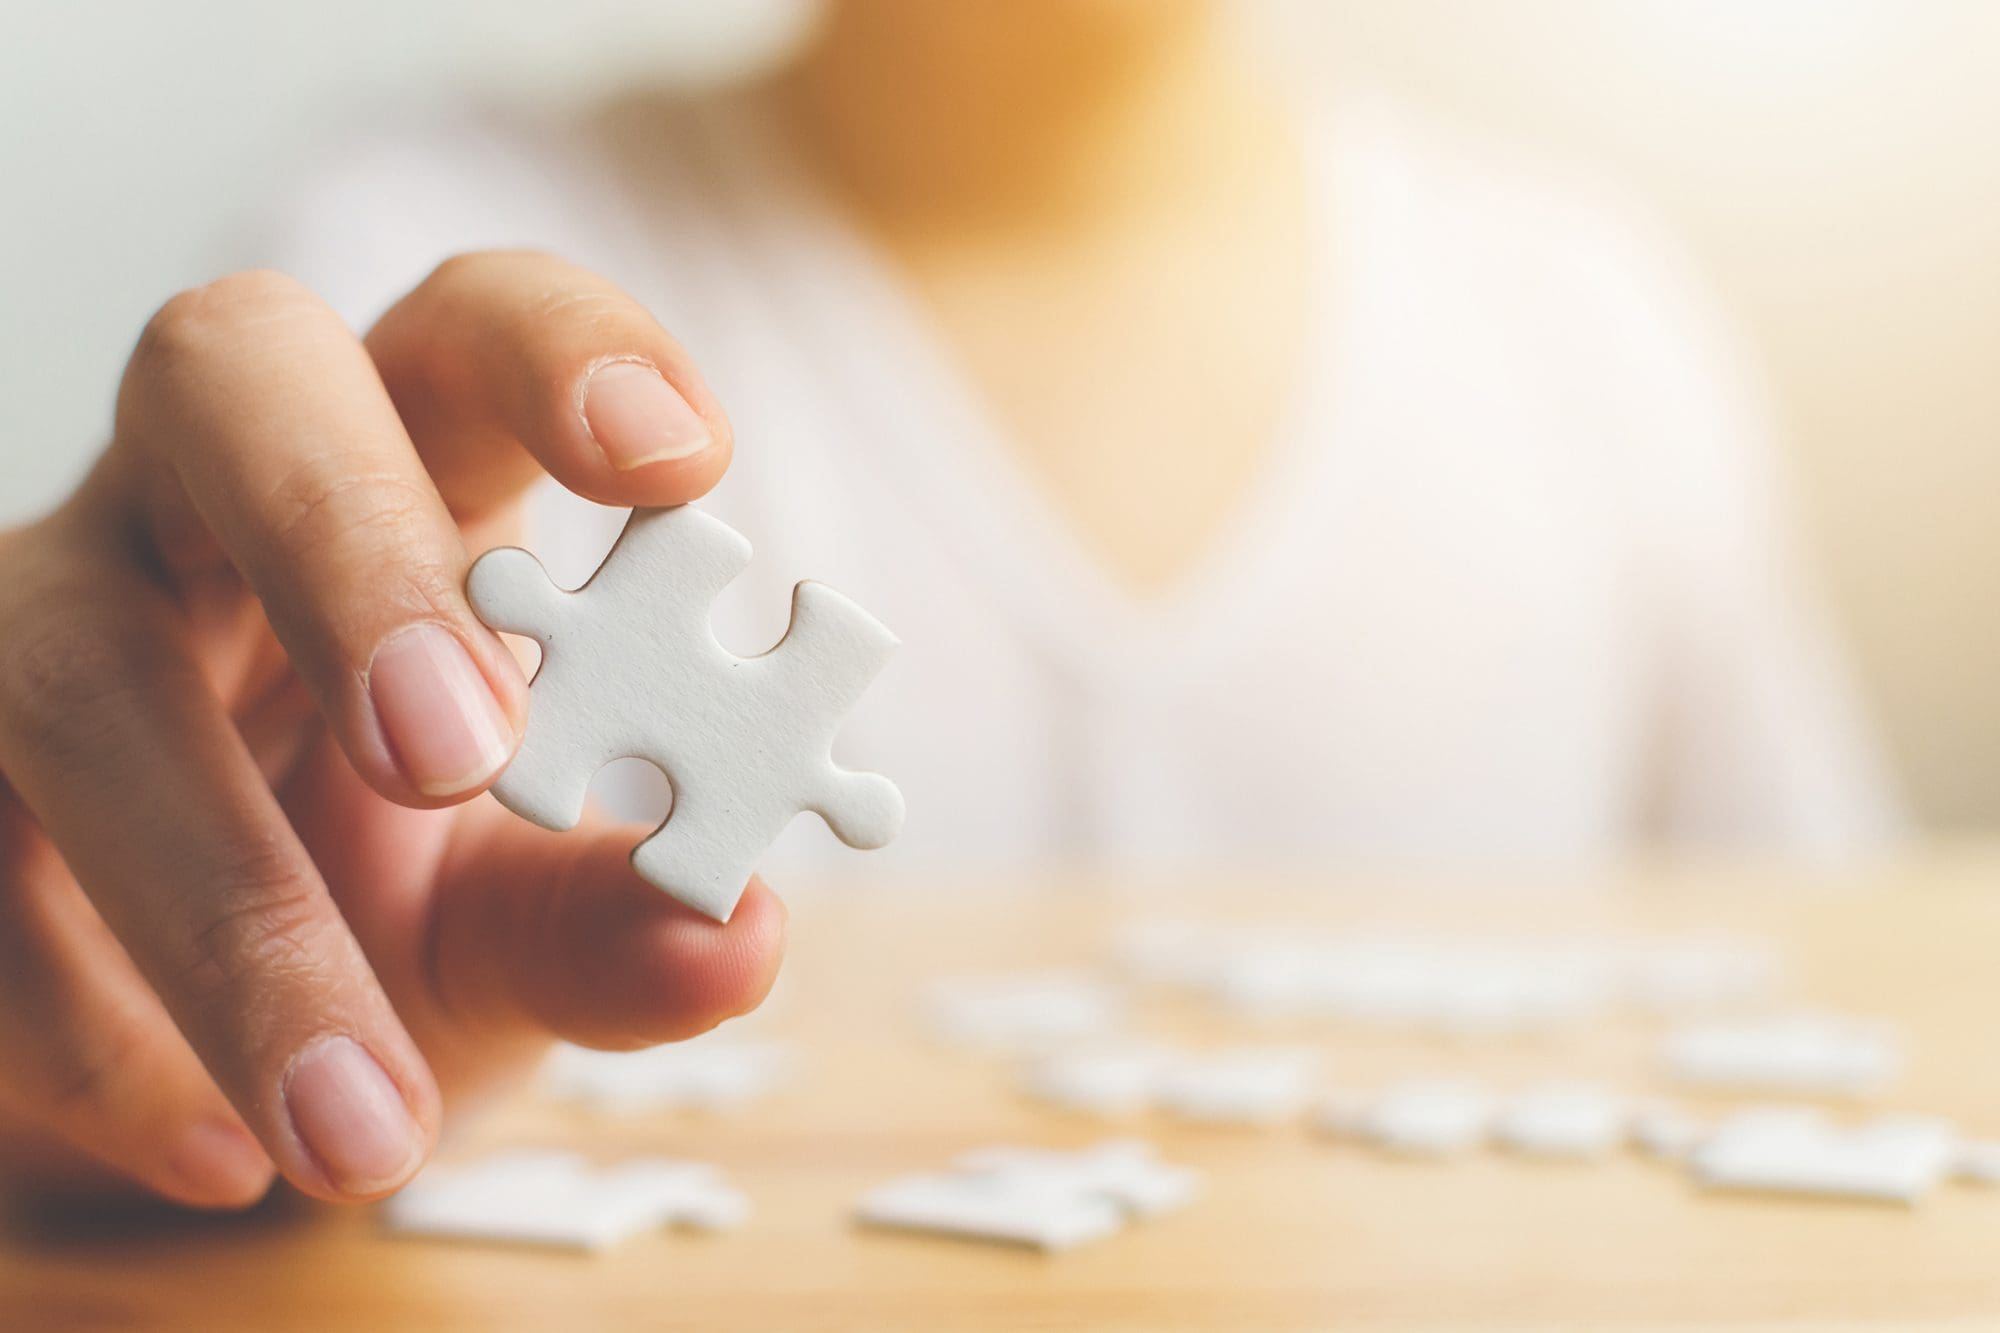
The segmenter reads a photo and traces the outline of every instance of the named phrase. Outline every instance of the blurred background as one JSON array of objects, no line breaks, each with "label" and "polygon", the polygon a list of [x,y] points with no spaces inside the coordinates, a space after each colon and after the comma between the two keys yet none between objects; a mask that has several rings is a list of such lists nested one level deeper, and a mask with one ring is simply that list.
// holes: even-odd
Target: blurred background
[{"label": "blurred background", "polygon": [[[1246,4],[1243,14],[1286,77],[1375,84],[1465,126],[1577,162],[1637,198],[1680,234],[1745,329],[1775,390],[1813,546],[1915,813],[1940,832],[2000,824],[2000,328],[2000,6],[1972,0],[1408,0],[1371,3]],[[0,6],[0,523],[32,514],[60,497],[102,442],[118,369],[142,320],[170,292],[214,274],[232,222],[321,138],[365,108],[496,90],[559,104],[606,91],[640,71],[693,84],[721,82],[782,56],[811,22],[805,0],[570,0],[354,1],[320,7],[219,0],[196,6],[73,0]]]}]

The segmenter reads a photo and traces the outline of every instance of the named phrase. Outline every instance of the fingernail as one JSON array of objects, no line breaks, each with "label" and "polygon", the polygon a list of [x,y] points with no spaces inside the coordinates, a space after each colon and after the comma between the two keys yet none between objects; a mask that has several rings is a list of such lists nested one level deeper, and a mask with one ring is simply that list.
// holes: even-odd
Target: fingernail
[{"label": "fingernail", "polygon": [[361,1045],[344,1036],[326,1037],[306,1049],[295,1061],[285,1081],[284,1099],[295,1132],[334,1186],[347,1194],[371,1194],[396,1185],[414,1169],[421,1153],[422,1137],[395,1084]]},{"label": "fingernail", "polygon": [[221,1119],[196,1123],[169,1153],[169,1166],[197,1199],[224,1204],[246,1204],[258,1198],[271,1182],[271,1169],[259,1143],[241,1126]]},{"label": "fingernail", "polygon": [[652,367],[636,362],[614,362],[596,369],[587,382],[583,411],[590,432],[614,468],[627,471],[653,462],[689,457],[708,447],[714,439],[707,423],[669,383]]},{"label": "fingernail", "polygon": [[505,764],[513,749],[512,729],[480,670],[460,640],[442,625],[424,622],[396,631],[378,647],[368,670],[368,689],[379,721],[399,768],[416,789],[431,796],[454,795],[477,787]]}]

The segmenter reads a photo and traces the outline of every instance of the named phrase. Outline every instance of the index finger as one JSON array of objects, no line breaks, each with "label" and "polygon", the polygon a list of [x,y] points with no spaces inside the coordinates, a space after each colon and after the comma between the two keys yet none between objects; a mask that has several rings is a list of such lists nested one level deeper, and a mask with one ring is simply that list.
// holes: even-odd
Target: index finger
[{"label": "index finger", "polygon": [[728,465],[733,439],[729,421],[685,350],[640,303],[597,274],[541,252],[497,251],[464,255],[445,262],[380,320],[364,340],[392,400],[446,502],[462,517],[476,516],[510,499],[544,472],[583,497],[610,505],[668,506],[694,500],[714,486]]}]

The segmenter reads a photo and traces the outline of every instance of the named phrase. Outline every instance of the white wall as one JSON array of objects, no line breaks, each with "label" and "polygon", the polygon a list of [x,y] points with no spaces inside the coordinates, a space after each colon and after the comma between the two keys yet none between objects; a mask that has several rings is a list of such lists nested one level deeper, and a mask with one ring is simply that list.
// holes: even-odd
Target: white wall
[{"label": "white wall", "polygon": [[793,32],[810,7],[802,0],[349,0],[317,4],[290,0],[0,0],[0,524],[37,512],[64,494],[105,437],[119,367],[145,316],[174,291],[213,275],[228,227],[306,144],[356,106],[491,87],[552,98],[587,92],[639,69],[697,81],[754,61]]}]

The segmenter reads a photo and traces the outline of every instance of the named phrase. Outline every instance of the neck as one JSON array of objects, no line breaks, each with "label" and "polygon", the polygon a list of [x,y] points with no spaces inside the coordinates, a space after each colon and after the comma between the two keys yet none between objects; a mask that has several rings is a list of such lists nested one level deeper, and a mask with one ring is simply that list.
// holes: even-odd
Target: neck
[{"label": "neck", "polygon": [[[1116,222],[1134,212],[1174,207],[1210,191],[1247,158],[1268,154],[1275,106],[1237,61],[1227,56],[1206,6],[1150,0],[1142,18],[1091,22],[1065,6],[989,0],[848,0],[835,8],[820,42],[784,78],[780,94],[803,140],[840,187],[877,223],[904,234],[1054,228]],[[1055,27],[1036,21],[1068,13]]]}]

